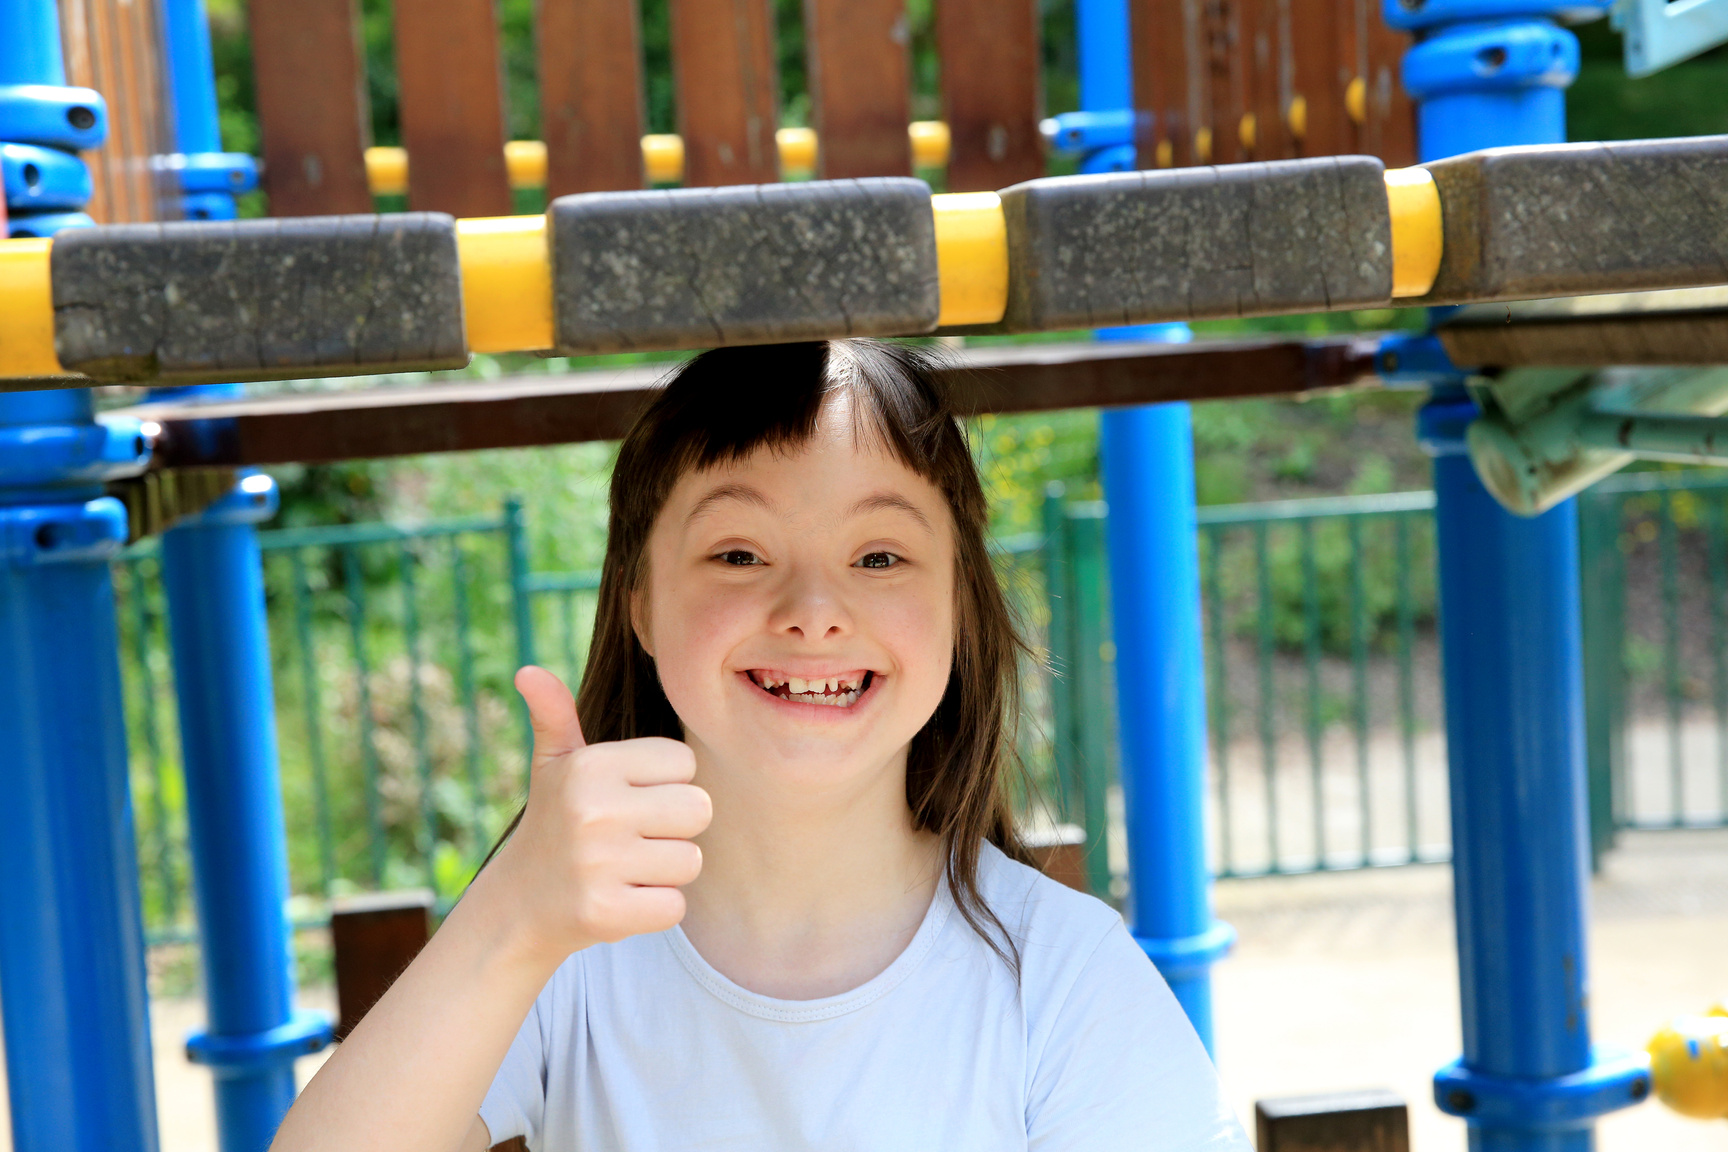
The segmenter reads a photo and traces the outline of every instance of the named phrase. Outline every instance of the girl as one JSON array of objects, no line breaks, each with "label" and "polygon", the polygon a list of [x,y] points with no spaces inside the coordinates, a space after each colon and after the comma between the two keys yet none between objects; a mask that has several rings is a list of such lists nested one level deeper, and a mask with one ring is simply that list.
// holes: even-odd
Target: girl
[{"label": "girl", "polygon": [[689,362],[651,404],[622,444],[611,484],[611,522],[594,635],[578,705],[554,675],[531,666],[517,673],[535,733],[528,803],[505,841],[430,943],[310,1083],[279,1131],[277,1150],[474,1152],[519,1135],[536,1151],[741,1149],[1248,1152],[1201,1045],[1166,987],[1109,906],[1050,881],[1023,863],[1006,797],[1018,643],[985,546],[986,501],[963,435],[923,354],[903,346],[847,341],[712,351]]}]

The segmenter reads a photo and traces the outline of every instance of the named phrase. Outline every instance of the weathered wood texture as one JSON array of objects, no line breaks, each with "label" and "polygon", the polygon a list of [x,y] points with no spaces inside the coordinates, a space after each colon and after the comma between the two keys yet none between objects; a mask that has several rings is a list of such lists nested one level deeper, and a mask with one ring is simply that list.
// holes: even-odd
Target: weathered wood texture
[{"label": "weathered wood texture", "polygon": [[339,1017],[334,1039],[343,1040],[428,942],[431,928],[432,893],[423,891],[377,893],[335,901],[330,916]]},{"label": "weathered wood texture", "polygon": [[912,166],[907,127],[911,119],[908,27],[905,0],[804,0],[807,64],[814,124],[819,136],[818,174],[824,178],[912,175]]},{"label": "weathered wood texture", "polygon": [[1081,181],[1054,180],[1025,185],[1003,192],[1011,268],[1037,270],[1011,276],[1004,328],[1013,332],[1386,306],[1393,289],[1390,222],[1380,163],[1369,157],[1325,157],[1260,164],[1115,174]]},{"label": "weathered wood texture", "polygon": [[395,17],[395,41],[402,138],[410,157],[408,202],[412,210],[445,212],[458,217],[504,216],[514,211],[503,154],[505,129],[498,31],[493,0],[392,0]]},{"label": "weathered wood texture", "polygon": [[249,0],[255,91],[263,148],[263,183],[272,216],[366,213],[374,210],[363,158],[370,134],[356,0]]},{"label": "weathered wood texture", "polygon": [[65,231],[53,245],[51,260],[56,350],[63,366],[96,379],[190,384],[237,378],[263,379],[466,365],[454,220],[434,214],[403,214],[277,220],[123,225]]},{"label": "weathered wood texture", "polygon": [[1410,40],[1384,26],[1377,0],[1131,0],[1133,62],[1137,100],[1143,115],[1139,133],[1141,167],[1152,168],[1357,153],[1379,156],[1389,168],[1414,163],[1414,114],[1397,85],[1400,58]]},{"label": "weathered wood texture", "polygon": [[[285,395],[203,406],[150,405],[133,411],[164,426],[154,459],[162,467],[314,462],[619,439],[670,366],[661,365],[479,383]],[[1190,345],[1048,344],[964,351],[948,378],[962,409],[971,413],[1029,411],[1262,395],[1299,395],[1373,381],[1374,337],[1303,342],[1277,338],[1196,342]]]},{"label": "weathered wood texture", "polygon": [[1410,1152],[1406,1103],[1396,1093],[1380,1090],[1362,1091],[1256,1101],[1256,1152]]},{"label": "weathered wood texture", "polygon": [[719,189],[681,189],[642,194],[593,194],[556,200],[551,209],[556,347],[571,354],[763,343],[844,335],[892,335],[934,331],[939,311],[936,249],[929,187],[920,180],[904,177]]},{"label": "weathered wood texture", "polygon": [[1429,163],[1441,195],[1445,246],[1438,276],[1423,304],[1447,304],[1713,285],[1728,281],[1728,135],[1674,139],[1499,149]]},{"label": "weathered wood texture", "polygon": [[779,99],[771,0],[669,0],[679,128],[684,142],[684,185],[699,186],[769,183],[779,179],[776,133]]},{"label": "weathered wood texture", "polygon": [[1038,128],[1042,103],[1037,0],[940,0],[935,10],[944,115],[952,136],[946,187],[953,192],[997,190],[1045,174],[1043,144]]},{"label": "weathered wood texture", "polygon": [[152,158],[174,150],[169,105],[159,48],[161,34],[156,5],[118,0],[60,0],[62,35],[68,83],[101,91],[107,102],[110,129],[102,147],[85,155],[92,176],[93,196],[86,210],[100,223],[146,222],[177,215],[177,188],[170,176],[152,166]]},{"label": "weathered wood texture", "polygon": [[1535,366],[1586,367],[1628,365],[1711,365],[1728,363],[1728,286],[1580,297],[1462,307],[1448,316],[1437,334],[1455,363],[1474,367]]},{"label": "weathered wood texture", "polygon": [[638,189],[645,183],[640,137],[644,133],[643,74],[638,14],[634,0],[540,0],[536,29],[539,66],[542,135],[547,147],[547,200],[571,193]]}]

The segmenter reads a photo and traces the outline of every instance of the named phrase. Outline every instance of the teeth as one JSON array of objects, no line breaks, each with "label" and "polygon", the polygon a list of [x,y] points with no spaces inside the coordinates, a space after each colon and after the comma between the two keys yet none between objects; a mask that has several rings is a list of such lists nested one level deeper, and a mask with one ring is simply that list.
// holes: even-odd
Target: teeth
[{"label": "teeth", "polygon": [[791,694],[802,694],[808,691],[808,682],[802,678],[794,676],[788,678],[787,685],[788,689]]}]

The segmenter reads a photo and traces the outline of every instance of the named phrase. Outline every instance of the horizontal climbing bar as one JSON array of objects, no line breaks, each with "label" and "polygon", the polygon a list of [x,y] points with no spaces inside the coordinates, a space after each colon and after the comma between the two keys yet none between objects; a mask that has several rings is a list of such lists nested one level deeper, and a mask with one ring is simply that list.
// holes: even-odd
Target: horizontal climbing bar
[{"label": "horizontal climbing bar", "polygon": [[1701,286],[1725,278],[1710,252],[1728,248],[1728,201],[1681,193],[1728,160],[1728,137],[1502,149],[1387,173],[1373,157],[1342,157],[1036,179],[993,193],[933,195],[921,180],[893,178],[582,194],[555,199],[544,216],[460,220],[433,213],[113,226],[0,245],[0,378],[29,380],[61,372],[105,382],[184,382],[328,376],[459,366],[471,352],[554,351],[563,354],[658,350],[842,336],[1035,331],[1383,307],[1398,298],[1416,303]]},{"label": "horizontal climbing bar", "polygon": [[[685,154],[683,139],[674,134],[652,134],[641,137],[643,171],[651,184],[675,184],[683,181]],[[374,195],[405,195],[408,189],[409,155],[402,147],[376,146],[365,150],[367,181]],[[520,190],[545,188],[547,176],[547,146],[539,140],[515,140],[505,143],[504,154],[510,187]],[[806,127],[785,127],[775,131],[781,172],[800,175],[816,172],[819,142],[816,130]],[[913,164],[920,168],[944,168],[948,163],[951,141],[948,125],[940,121],[917,121],[907,126]]]}]

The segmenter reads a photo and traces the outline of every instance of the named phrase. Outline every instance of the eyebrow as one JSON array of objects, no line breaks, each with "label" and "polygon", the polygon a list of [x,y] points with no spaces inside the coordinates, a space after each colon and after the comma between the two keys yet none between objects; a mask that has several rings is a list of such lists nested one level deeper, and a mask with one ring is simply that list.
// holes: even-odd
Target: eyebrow
[{"label": "eyebrow", "polygon": [[904,512],[912,516],[927,530],[932,527],[926,515],[909,500],[894,493],[880,492],[865,497],[852,506],[847,515],[854,517],[875,511],[891,510]]},{"label": "eyebrow", "polygon": [[736,483],[726,483],[718,486],[711,490],[700,499],[686,516],[686,525],[690,524],[717,504],[729,500],[736,500],[748,504],[752,504],[771,511],[773,507],[772,502],[760,491],[747,485]]}]

